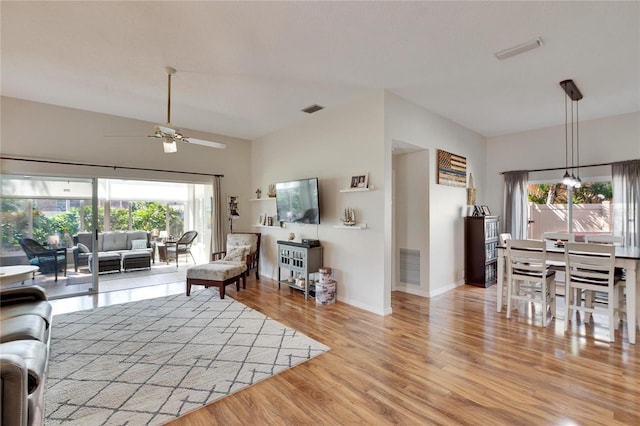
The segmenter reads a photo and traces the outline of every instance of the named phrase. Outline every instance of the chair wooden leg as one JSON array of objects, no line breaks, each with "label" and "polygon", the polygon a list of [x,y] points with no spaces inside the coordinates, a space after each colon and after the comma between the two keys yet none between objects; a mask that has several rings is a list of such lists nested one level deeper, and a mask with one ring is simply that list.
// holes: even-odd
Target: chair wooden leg
[{"label": "chair wooden leg", "polygon": [[570,289],[568,280],[565,279],[565,326],[564,330],[565,332],[569,331],[569,323],[571,320],[571,311],[572,311],[570,307],[572,302],[572,295]]}]

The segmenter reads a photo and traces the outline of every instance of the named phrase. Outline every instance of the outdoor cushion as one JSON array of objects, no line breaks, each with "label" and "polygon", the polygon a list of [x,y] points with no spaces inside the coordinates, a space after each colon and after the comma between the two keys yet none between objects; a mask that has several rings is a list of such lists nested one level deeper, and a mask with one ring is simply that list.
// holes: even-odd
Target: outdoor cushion
[{"label": "outdoor cushion", "polygon": [[124,250],[128,250],[127,243],[127,233],[123,232],[109,232],[103,234],[103,246],[101,251],[107,252],[109,251]]},{"label": "outdoor cushion", "polygon": [[85,244],[79,243],[78,242],[77,246],[80,252],[83,253],[90,253],[91,251]]},{"label": "outdoor cushion", "polygon": [[134,240],[144,240],[145,246],[144,248],[147,248],[148,235],[147,231],[128,231],[127,234],[127,246],[122,248],[129,249],[134,249],[132,245]]},{"label": "outdoor cushion", "polygon": [[131,241],[131,249],[134,250],[147,249],[147,240],[145,239],[136,239]]}]

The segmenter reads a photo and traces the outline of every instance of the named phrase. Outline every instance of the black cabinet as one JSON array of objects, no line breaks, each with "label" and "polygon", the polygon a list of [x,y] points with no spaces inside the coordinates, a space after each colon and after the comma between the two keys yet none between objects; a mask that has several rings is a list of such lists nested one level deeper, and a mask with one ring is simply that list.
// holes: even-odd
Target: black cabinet
[{"label": "black cabinet", "polygon": [[468,284],[481,287],[489,287],[497,282],[497,252],[499,225],[499,216],[481,216],[477,217],[465,217],[465,283]]}]

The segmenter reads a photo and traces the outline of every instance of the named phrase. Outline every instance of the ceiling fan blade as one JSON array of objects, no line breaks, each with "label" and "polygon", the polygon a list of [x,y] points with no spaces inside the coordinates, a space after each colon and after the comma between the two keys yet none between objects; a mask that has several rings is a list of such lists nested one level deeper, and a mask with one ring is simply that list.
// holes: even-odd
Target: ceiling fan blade
[{"label": "ceiling fan blade", "polygon": [[184,141],[188,143],[200,145],[213,148],[224,149],[226,148],[226,144],[217,142],[203,140],[189,137],[183,138],[183,142]]}]

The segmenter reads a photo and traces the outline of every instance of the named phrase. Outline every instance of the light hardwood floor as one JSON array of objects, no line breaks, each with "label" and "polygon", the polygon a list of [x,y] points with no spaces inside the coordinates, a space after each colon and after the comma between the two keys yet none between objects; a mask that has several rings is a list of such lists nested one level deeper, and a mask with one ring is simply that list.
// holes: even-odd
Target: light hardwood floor
[{"label": "light hardwood floor", "polygon": [[555,319],[546,329],[540,326],[541,317],[530,312],[515,312],[510,320],[495,310],[495,287],[487,289],[464,286],[430,299],[394,292],[392,296],[393,315],[381,317],[339,302],[334,305],[316,306],[313,299],[306,301],[300,293],[285,288],[278,290],[274,281],[263,278],[260,283],[250,279],[245,290],[236,293],[232,285],[227,288],[229,296],[331,347],[331,351],[169,423],[174,426],[315,424],[420,425],[509,425],[640,424],[640,366],[638,346],[628,344],[626,327],[621,326],[614,344],[606,342],[607,328],[597,325],[575,324],[571,335],[563,334],[563,318]]}]

